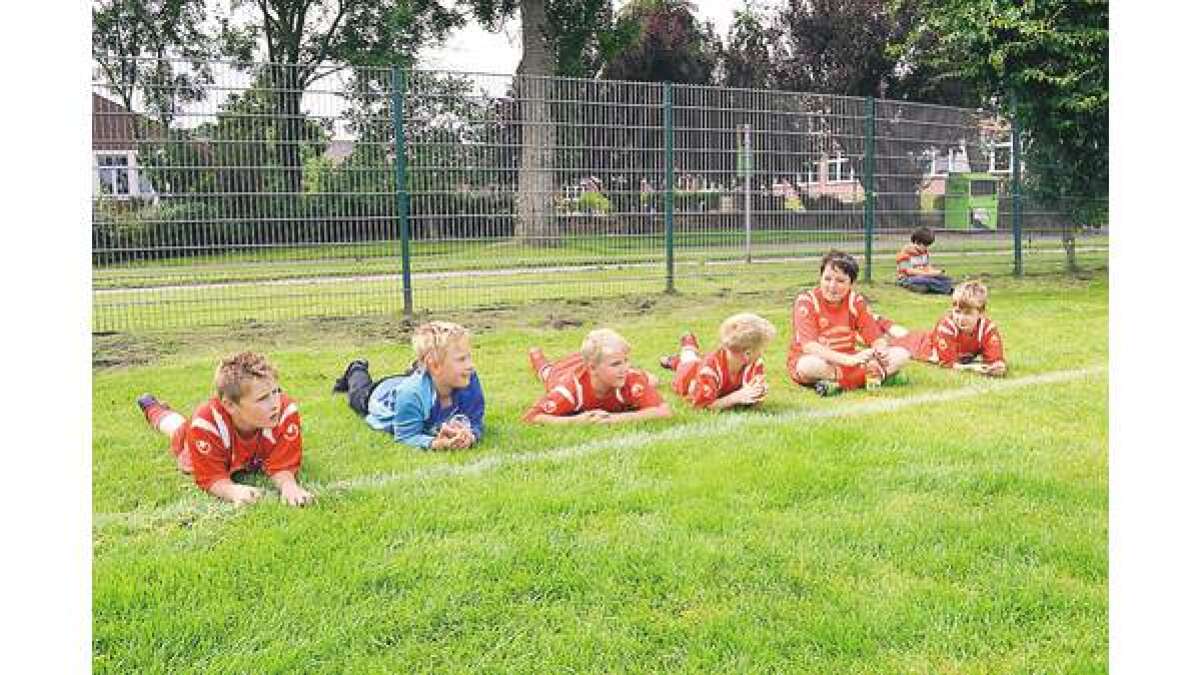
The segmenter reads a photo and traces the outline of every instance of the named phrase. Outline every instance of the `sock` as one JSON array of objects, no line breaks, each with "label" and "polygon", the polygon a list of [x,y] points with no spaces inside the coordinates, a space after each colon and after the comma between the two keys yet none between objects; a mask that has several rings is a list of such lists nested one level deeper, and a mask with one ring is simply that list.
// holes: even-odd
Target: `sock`
[{"label": "sock", "polygon": [[701,359],[700,358],[699,350],[692,346],[684,346],[681,350],[678,359],[678,363],[681,364]]},{"label": "sock", "polygon": [[860,388],[865,385],[866,371],[864,366],[844,366],[836,368],[837,381],[843,390],[850,390]]},{"label": "sock", "polygon": [[531,367],[540,381],[545,382],[549,373],[550,367],[540,349],[535,348],[529,351],[529,356]]},{"label": "sock", "polygon": [[154,416],[155,418],[151,425],[166,435],[172,435],[186,420],[181,414],[169,409],[163,409]]}]

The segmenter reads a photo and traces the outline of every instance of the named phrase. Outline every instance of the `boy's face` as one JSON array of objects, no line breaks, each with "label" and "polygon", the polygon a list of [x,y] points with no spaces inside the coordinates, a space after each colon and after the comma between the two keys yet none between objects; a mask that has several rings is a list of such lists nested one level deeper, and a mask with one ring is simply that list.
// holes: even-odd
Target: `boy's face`
[{"label": "boy's face", "polygon": [[962,332],[970,332],[975,329],[983,312],[977,308],[956,305],[952,308],[951,319]]},{"label": "boy's face", "polygon": [[272,378],[253,378],[243,383],[240,400],[235,403],[227,399],[223,399],[223,403],[234,419],[235,425],[244,430],[253,429],[269,429],[278,425],[281,412],[281,391],[276,381]]},{"label": "boy's face", "polygon": [[593,374],[594,382],[604,388],[617,389],[624,386],[630,368],[629,355],[627,351],[620,351],[612,352],[603,349],[598,363],[589,367]]},{"label": "boy's face", "polygon": [[849,276],[829,263],[822,271],[819,288],[826,301],[833,304],[838,304],[846,297],[853,284]]},{"label": "boy's face", "polygon": [[453,388],[458,389],[467,387],[474,372],[474,365],[468,340],[461,340],[447,346],[445,357],[440,363],[431,363],[429,367],[430,373],[441,382]]}]

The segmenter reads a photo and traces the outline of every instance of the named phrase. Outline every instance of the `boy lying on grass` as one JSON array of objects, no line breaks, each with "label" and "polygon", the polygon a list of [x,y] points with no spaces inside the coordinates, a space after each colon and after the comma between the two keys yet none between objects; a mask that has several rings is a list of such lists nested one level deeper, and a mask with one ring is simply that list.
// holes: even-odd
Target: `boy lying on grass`
[{"label": "boy lying on grass", "polygon": [[996,324],[985,315],[989,289],[980,281],[966,281],[953,290],[951,309],[942,316],[932,331],[913,331],[901,339],[893,341],[895,345],[904,349],[916,360],[979,373],[989,376],[1002,377],[1007,373],[1001,336]]},{"label": "boy lying on grass", "polygon": [[[799,294],[793,304],[793,337],[787,362],[789,376],[798,384],[811,387],[821,396],[835,395],[843,390],[878,387],[886,377],[894,374],[908,361],[908,351],[889,345],[866,301],[854,288],[859,268],[853,256],[832,249],[821,261],[819,284],[816,288]],[[869,346],[861,350],[855,349],[858,341]]]},{"label": "boy lying on grass", "polygon": [[548,363],[540,348],[534,347],[529,350],[530,363],[534,373],[543,384],[546,392],[522,417],[522,421],[539,424],[588,423],[611,423],[669,417],[672,411],[658,393],[650,376],[645,372],[630,365],[630,347],[627,341],[614,331],[602,328],[590,332],[583,341],[580,351],[569,355],[554,363]]},{"label": "boy lying on grass", "polygon": [[334,392],[348,392],[348,405],[374,429],[391,433],[395,441],[421,449],[443,450],[466,449],[481,440],[484,432],[484,396],[471,356],[469,331],[457,323],[434,321],[419,326],[413,333],[412,344],[415,359],[409,370],[404,373],[372,381],[367,360],[353,360],[334,384]]},{"label": "boy lying on grass", "polygon": [[297,404],[280,390],[276,369],[261,354],[243,352],[222,361],[216,370],[213,397],[197,408],[189,420],[149,393],[142,395],[137,402],[151,427],[170,437],[170,449],[182,471],[193,474],[196,485],[214,496],[237,505],[253,503],[264,494],[260,488],[234,483],[232,473],[263,470],[278,488],[283,502],[293,506],[303,506],[313,501],[313,495],[301,487],[295,478],[301,464],[302,452],[301,424]]},{"label": "boy lying on grass", "polygon": [[680,338],[680,354],[661,357],[659,365],[676,373],[671,388],[695,407],[721,410],[736,406],[751,406],[760,403],[767,394],[763,357],[766,346],[776,336],[776,330],[770,322],[755,314],[743,313],[728,317],[719,328],[720,348],[702,357],[695,335],[689,331]]}]

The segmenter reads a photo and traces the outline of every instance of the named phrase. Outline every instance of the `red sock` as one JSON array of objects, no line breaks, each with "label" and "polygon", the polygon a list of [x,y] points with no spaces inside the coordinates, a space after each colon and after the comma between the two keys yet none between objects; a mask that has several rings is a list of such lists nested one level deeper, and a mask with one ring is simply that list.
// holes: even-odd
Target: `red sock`
[{"label": "red sock", "polygon": [[159,424],[164,416],[174,412],[170,407],[160,403],[153,403],[145,409],[145,416],[150,426],[155,430],[159,430]]},{"label": "red sock", "polygon": [[837,380],[840,387],[844,390],[852,390],[865,386],[866,370],[864,366],[842,366],[837,369]]},{"label": "red sock", "polygon": [[531,367],[540,381],[545,382],[548,372],[549,366],[542,351],[536,348],[532,348],[529,352],[529,358]]}]

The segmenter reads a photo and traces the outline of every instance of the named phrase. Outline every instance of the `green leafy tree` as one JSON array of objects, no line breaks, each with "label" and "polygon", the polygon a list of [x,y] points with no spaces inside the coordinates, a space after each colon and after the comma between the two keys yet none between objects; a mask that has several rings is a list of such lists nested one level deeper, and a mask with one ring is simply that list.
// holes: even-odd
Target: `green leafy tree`
[{"label": "green leafy tree", "polygon": [[432,41],[443,39],[451,29],[462,24],[465,18],[456,8],[444,6],[436,0],[232,0],[231,9],[252,8],[255,19],[236,27],[262,38],[268,63],[263,72],[269,82],[277,152],[288,179],[287,190],[294,193],[301,190],[302,168],[301,148],[304,119],[301,102],[305,90],[319,80],[350,66],[379,66],[397,63],[411,63],[416,50]]},{"label": "green leafy tree", "polygon": [[624,48],[610,57],[602,70],[603,78],[653,82],[662,81],[684,84],[712,84],[720,57],[721,45],[710,22],[701,23],[697,17],[695,4],[689,0],[634,0],[621,9],[617,17],[618,32],[632,34],[634,38]]},{"label": "green leafy tree", "polygon": [[[998,101],[1015,100],[1014,113],[1024,133],[1028,192],[1037,199],[1066,209],[1076,222],[1103,222],[1107,213],[1108,169],[1108,4],[1106,0],[1046,0],[1023,3],[997,3],[980,0],[922,1],[923,18],[904,47],[910,52],[912,61],[954,74],[977,85]],[[1069,253],[1073,253],[1073,230],[1064,230]]]}]

